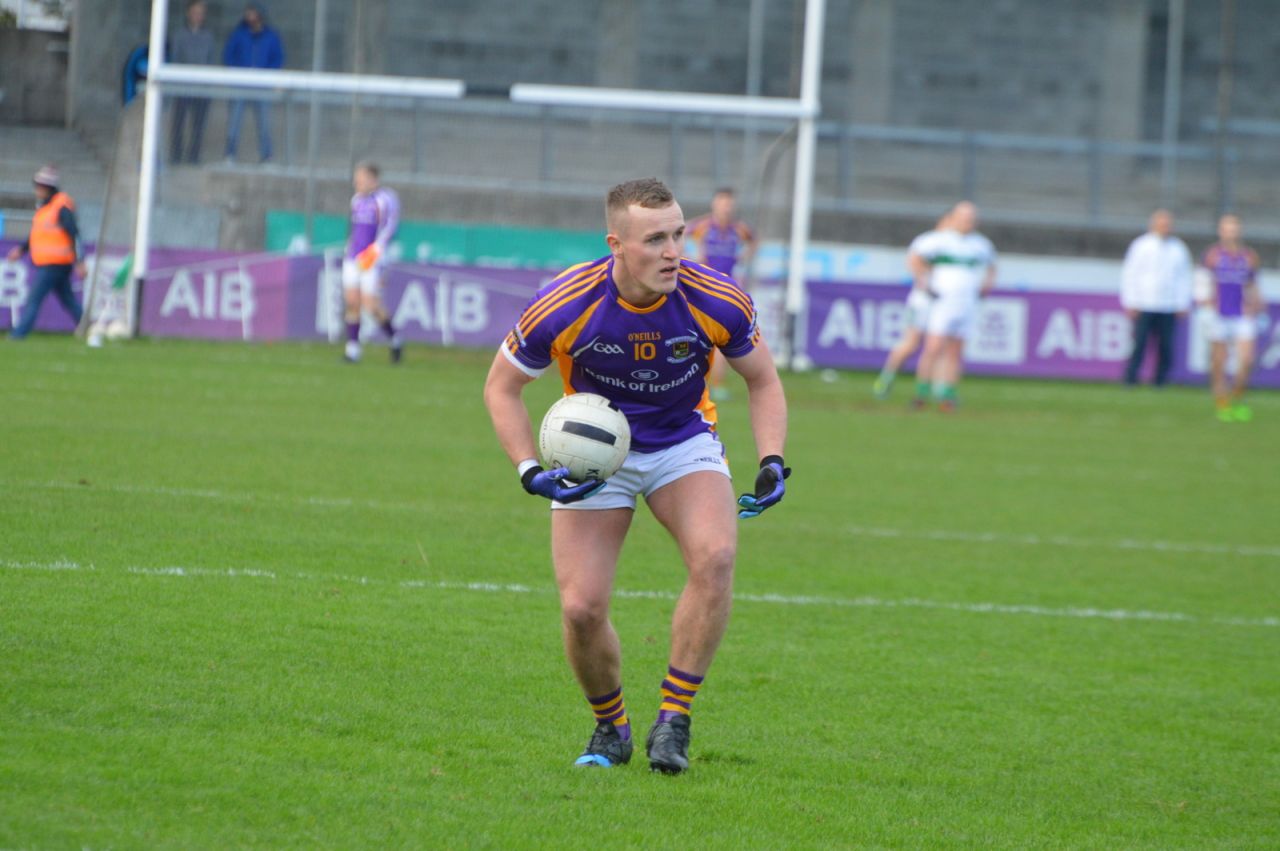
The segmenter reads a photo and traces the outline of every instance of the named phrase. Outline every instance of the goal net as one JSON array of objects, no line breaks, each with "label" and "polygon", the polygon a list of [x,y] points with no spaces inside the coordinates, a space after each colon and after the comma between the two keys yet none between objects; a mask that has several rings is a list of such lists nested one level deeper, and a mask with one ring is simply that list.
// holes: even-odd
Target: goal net
[{"label": "goal net", "polygon": [[[141,334],[206,333],[210,336],[333,338],[339,328],[341,251],[346,239],[354,164],[371,160],[400,199],[399,233],[390,248],[384,288],[389,310],[407,320],[407,339],[458,344],[499,338],[517,309],[549,272],[604,254],[602,198],[609,185],[634,177],[657,176],[672,186],[689,219],[706,213],[715,189],[735,188],[741,217],[756,229],[761,245],[755,264],[739,266],[738,278],[757,292],[768,334],[781,335],[779,289],[789,270],[798,138],[806,109],[797,98],[601,89],[589,86],[507,85],[338,71],[259,71],[164,64],[152,74],[166,106],[153,124],[154,163],[115,168],[111,207],[120,226],[138,232],[147,217],[145,261],[131,280],[142,285],[140,300],[126,292],[110,304],[137,304]],[[130,246],[126,241],[95,274],[96,289],[106,294]],[[190,155],[193,103],[203,103],[203,145],[197,157]],[[117,149],[137,155],[142,146],[125,137],[148,124],[129,112]],[[174,297],[175,275],[195,267],[195,283]],[[468,285],[484,290],[481,309]],[[492,327],[474,331],[480,314]],[[139,216],[122,213],[130,198]]]}]

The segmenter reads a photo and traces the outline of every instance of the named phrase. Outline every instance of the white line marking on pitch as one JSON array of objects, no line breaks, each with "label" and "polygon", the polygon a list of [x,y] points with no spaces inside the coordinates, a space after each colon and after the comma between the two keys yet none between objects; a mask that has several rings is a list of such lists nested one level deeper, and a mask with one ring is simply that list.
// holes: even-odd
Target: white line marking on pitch
[{"label": "white line marking on pitch", "polygon": [[[914,598],[888,599],[868,596],[852,598],[798,595],[735,593],[734,600],[739,603],[842,608],[906,608],[944,610],[980,614],[997,614],[1121,621],[1148,621],[1194,623],[1201,622],[1233,626],[1280,627],[1280,617],[1253,618],[1229,616],[1203,617],[1184,613],[1072,606],[1056,608],[1036,605],[981,602],[950,602]],[[253,568],[211,568],[176,566],[148,567],[129,566],[122,570],[128,574],[159,577],[210,577],[276,580],[283,578],[314,582],[343,582],[364,585],[396,586],[407,589],[457,590],[497,594],[554,595],[554,588],[509,583],[409,580],[398,581],[343,574],[285,573]],[[0,568],[13,570],[64,571],[96,571],[96,566],[62,560],[48,563],[0,561]],[[615,597],[674,601],[678,595],[668,591],[616,589]]]},{"label": "white line marking on pitch", "polygon": [[1051,535],[943,530],[918,531],[883,527],[854,526],[841,526],[841,531],[857,537],[895,538],[976,543],[1009,544],[1082,548],[1097,548],[1161,552],[1267,557],[1272,558],[1280,557],[1280,547],[1192,542],[1128,539],[1107,540],[1083,538],[1066,535]]},{"label": "white line marking on pitch", "polygon": [[[846,534],[858,537],[944,541],[972,543],[1107,549],[1169,553],[1227,555],[1246,557],[1280,558],[1280,546],[1223,544],[1219,543],[1131,539],[1093,539],[1067,535],[946,530],[917,530],[852,525],[836,528]],[[101,491],[196,498],[241,503],[261,503],[336,508],[358,507],[379,510],[396,510],[422,513],[430,510],[426,504],[320,497],[293,497],[274,494],[233,493],[215,490],[133,485],[82,485],[65,482],[43,482],[14,485],[46,489],[88,492]]]},{"label": "white line marking on pitch", "polygon": [[68,571],[91,570],[95,569],[92,565],[82,566],[77,563],[62,560],[51,562],[28,562],[6,561],[0,562],[0,566],[10,570],[27,570],[52,572],[57,571]]}]

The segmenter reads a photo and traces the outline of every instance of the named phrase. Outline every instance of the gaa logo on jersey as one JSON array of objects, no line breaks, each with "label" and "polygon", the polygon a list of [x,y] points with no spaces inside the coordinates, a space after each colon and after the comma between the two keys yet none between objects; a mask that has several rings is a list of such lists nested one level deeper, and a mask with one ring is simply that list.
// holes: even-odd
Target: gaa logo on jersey
[{"label": "gaa logo on jersey", "polygon": [[664,342],[671,350],[671,354],[667,357],[667,361],[674,364],[682,363],[693,355],[692,343],[696,342],[696,337],[688,336],[674,338]]}]

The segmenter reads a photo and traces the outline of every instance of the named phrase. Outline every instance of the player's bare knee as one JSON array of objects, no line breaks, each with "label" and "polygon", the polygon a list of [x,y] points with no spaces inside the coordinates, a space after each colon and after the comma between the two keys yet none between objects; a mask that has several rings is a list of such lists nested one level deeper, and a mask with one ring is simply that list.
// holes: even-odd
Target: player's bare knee
[{"label": "player's bare knee", "polygon": [[728,543],[705,548],[690,557],[688,566],[690,581],[712,592],[727,593],[731,590],[736,553],[736,545]]},{"label": "player's bare knee", "polygon": [[562,620],[567,629],[577,634],[593,634],[608,623],[608,608],[607,601],[601,601],[578,598],[562,600]]}]

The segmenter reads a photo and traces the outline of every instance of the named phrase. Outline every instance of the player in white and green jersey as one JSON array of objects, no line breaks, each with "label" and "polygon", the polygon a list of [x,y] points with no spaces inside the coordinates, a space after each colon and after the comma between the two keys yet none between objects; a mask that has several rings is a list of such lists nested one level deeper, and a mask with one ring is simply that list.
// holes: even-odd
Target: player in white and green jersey
[{"label": "player in white and green jersey", "polygon": [[978,211],[974,204],[966,201],[958,204],[951,213],[950,229],[933,233],[917,246],[916,254],[929,270],[930,289],[936,295],[927,322],[925,344],[917,369],[917,391],[914,406],[924,407],[931,393],[945,411],[953,410],[957,402],[956,389],[961,376],[964,344],[976,318],[979,299],[993,289],[996,269],[996,254],[992,243],[977,231]]},{"label": "player in white and green jersey", "polygon": [[911,290],[906,300],[906,320],[901,337],[888,354],[882,369],[873,385],[873,391],[876,398],[882,400],[888,398],[899,369],[922,346],[934,297],[930,289],[930,267],[919,255],[920,246],[929,244],[937,233],[949,228],[950,209],[939,218],[934,228],[915,237],[909,245],[907,253],[907,265],[912,275]]}]

